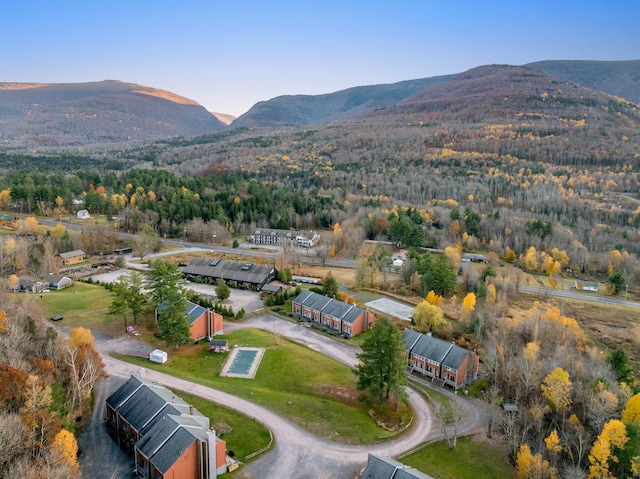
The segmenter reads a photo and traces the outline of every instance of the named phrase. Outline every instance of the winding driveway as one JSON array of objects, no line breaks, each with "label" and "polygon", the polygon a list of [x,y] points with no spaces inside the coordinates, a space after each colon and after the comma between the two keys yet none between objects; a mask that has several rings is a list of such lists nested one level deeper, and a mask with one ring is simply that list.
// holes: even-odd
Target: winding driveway
[{"label": "winding driveway", "polygon": [[[243,477],[267,479],[279,479],[291,477],[346,479],[352,478],[365,466],[368,453],[396,456],[428,440],[441,437],[440,429],[432,428],[432,421],[427,403],[419,393],[408,388],[409,400],[415,412],[414,423],[410,430],[396,439],[375,446],[350,446],[319,438],[305,431],[288,420],[261,406],[223,392],[152,370],[146,370],[145,377],[170,387],[184,390],[236,410],[261,421],[271,430],[275,438],[275,448],[244,468]],[[227,331],[242,328],[256,328],[282,335],[350,366],[355,366],[357,349],[350,345],[335,341],[300,325],[270,316],[259,316],[242,323],[229,323],[225,325]],[[142,344],[130,338],[112,340],[98,340],[98,346],[102,353],[108,374],[125,378],[139,373],[140,368],[108,356],[110,350],[126,347],[142,348]],[[467,417],[460,430],[472,431],[480,424],[481,416],[470,401],[462,401],[467,407]],[[462,399],[452,395],[457,401]]]}]

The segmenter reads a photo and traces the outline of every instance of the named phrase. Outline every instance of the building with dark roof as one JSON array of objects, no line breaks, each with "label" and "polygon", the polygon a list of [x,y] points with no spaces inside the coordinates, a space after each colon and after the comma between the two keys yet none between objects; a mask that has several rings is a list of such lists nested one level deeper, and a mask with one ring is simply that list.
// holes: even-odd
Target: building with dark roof
[{"label": "building with dark roof", "polygon": [[51,274],[45,278],[48,283],[49,289],[53,289],[58,290],[63,289],[72,285],[73,281],[69,276],[63,275],[55,275]]},{"label": "building with dark roof", "polygon": [[362,309],[354,305],[348,304],[319,294],[311,291],[305,290],[292,301],[292,312],[294,316],[301,317],[341,333],[347,337],[351,337],[369,329],[373,324],[375,317],[371,312]]},{"label": "building with dark roof", "polygon": [[194,281],[207,282],[213,284],[222,279],[231,287],[254,289],[260,289],[275,278],[277,274],[277,270],[271,266],[253,264],[228,261],[219,259],[196,258],[187,266],[181,268],[183,275],[187,280]]},{"label": "building with dark roof", "polygon": [[135,458],[135,473],[144,478],[155,479],[174,477],[183,479],[210,479],[227,471],[226,443],[215,436],[215,432],[209,428],[209,419],[201,414],[168,389],[163,386],[140,377],[131,376],[129,380],[124,384],[106,400],[106,421],[108,432],[121,448]]},{"label": "building with dark roof", "polygon": [[390,457],[380,456],[369,454],[367,465],[360,479],[434,479],[433,477],[423,473],[412,467],[403,464],[395,460]]},{"label": "building with dark roof", "polygon": [[451,386],[455,389],[471,383],[477,378],[479,366],[479,359],[476,353],[451,343],[433,337],[429,334],[422,334],[407,328],[403,336],[409,364],[412,372],[416,371],[423,375]]},{"label": "building with dark roof", "polygon": [[[186,301],[186,306],[183,312],[189,321],[190,337],[195,341],[205,338],[209,338],[213,336],[223,334],[223,316],[208,308],[205,308],[190,301]],[[165,304],[160,304],[156,309],[155,315],[156,323],[163,310],[167,307]]]},{"label": "building with dark roof", "polygon": [[67,266],[83,262],[85,259],[85,252],[82,250],[75,250],[61,253],[58,255],[62,260],[63,266]]}]

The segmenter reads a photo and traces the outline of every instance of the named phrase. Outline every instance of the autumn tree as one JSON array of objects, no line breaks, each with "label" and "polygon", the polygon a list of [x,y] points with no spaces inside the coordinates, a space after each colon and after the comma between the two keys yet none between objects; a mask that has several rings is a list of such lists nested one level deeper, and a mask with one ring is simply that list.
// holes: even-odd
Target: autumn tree
[{"label": "autumn tree", "polygon": [[530,447],[526,444],[522,444],[517,454],[516,461],[516,466],[518,479],[558,479],[558,471],[550,465],[548,461],[543,458],[541,454],[532,454]]},{"label": "autumn tree", "polygon": [[472,314],[475,309],[476,301],[476,296],[472,291],[464,297],[463,302],[461,307],[464,315],[468,317]]},{"label": "autumn tree", "polygon": [[556,368],[547,375],[544,379],[541,388],[543,395],[547,400],[554,411],[559,412],[565,411],[571,404],[571,390],[572,384],[569,377],[569,373],[561,368]]},{"label": "autumn tree", "polygon": [[621,418],[624,423],[630,423],[635,424],[640,426],[640,393],[633,396],[628,400],[622,413],[622,418]]},{"label": "autumn tree", "polygon": [[602,431],[595,442],[588,457],[590,465],[589,468],[589,479],[616,479],[611,470],[612,464],[618,462],[616,451],[623,448],[627,442],[628,438],[625,426],[620,420],[613,419],[606,423]]},{"label": "autumn tree", "polygon": [[54,466],[61,466],[64,468],[68,468],[69,475],[65,477],[73,478],[81,476],[77,459],[78,451],[78,447],[77,442],[73,434],[65,429],[61,429],[55,436],[51,445],[50,450]]},{"label": "autumn tree", "polygon": [[435,291],[431,290],[427,293],[426,297],[426,301],[430,304],[437,306],[441,305],[443,301],[443,297],[439,295],[435,292]]},{"label": "autumn tree", "polygon": [[78,327],[71,330],[65,354],[64,361],[67,367],[67,374],[71,387],[71,410],[82,405],[87,405],[92,393],[99,381],[106,377],[105,367],[101,357],[95,346],[95,340],[89,329]]},{"label": "autumn tree", "polygon": [[431,332],[438,332],[443,327],[447,325],[447,322],[444,317],[443,311],[437,306],[425,300],[417,305],[413,312],[413,323],[417,331],[424,333]]}]

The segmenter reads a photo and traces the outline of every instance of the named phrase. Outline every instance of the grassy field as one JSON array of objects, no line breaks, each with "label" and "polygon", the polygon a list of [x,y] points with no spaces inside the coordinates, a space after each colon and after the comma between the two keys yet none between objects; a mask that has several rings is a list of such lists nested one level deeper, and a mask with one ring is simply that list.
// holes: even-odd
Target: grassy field
[{"label": "grassy field", "polygon": [[[350,444],[373,444],[381,441],[380,437],[389,434],[370,418],[365,407],[357,401],[358,392],[355,387],[356,377],[350,368],[307,348],[281,338],[276,341],[273,335],[257,330],[243,330],[221,337],[233,345],[258,346],[267,348],[254,380],[222,377],[218,374],[228,354],[207,353],[205,344],[182,346],[179,351],[170,350],[171,360],[163,365],[159,365],[135,358],[123,358],[147,368],[152,368],[250,400],[288,418],[303,428],[318,436]],[[410,412],[405,409],[404,413],[408,422]]]},{"label": "grassy field", "polygon": [[431,444],[412,454],[402,458],[401,462],[439,479],[515,479],[516,475],[515,470],[500,454],[498,450],[485,443],[463,438],[457,440],[457,450],[450,449],[444,441]]},{"label": "grassy field", "polygon": [[246,456],[260,450],[268,445],[271,439],[268,429],[259,422],[230,409],[207,400],[183,391],[175,391],[177,395],[193,406],[200,412],[211,419],[211,426],[220,437],[219,428],[215,425],[223,423],[233,428],[231,432],[222,436],[227,443],[227,448],[234,453],[236,458],[244,462]]}]

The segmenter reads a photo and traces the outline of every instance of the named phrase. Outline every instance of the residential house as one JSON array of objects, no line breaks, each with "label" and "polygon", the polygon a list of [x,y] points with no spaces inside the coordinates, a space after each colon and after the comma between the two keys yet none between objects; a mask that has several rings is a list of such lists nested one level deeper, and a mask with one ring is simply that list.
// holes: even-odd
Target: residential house
[{"label": "residential house", "polygon": [[464,262],[479,262],[486,263],[487,261],[485,255],[480,254],[464,253],[463,253],[461,257],[461,261]]},{"label": "residential house", "polygon": [[[205,338],[209,338],[213,336],[223,334],[223,316],[208,308],[203,307],[190,301],[186,301],[186,307],[183,314],[189,319],[190,335],[191,339],[195,341]],[[155,318],[157,323],[159,316],[167,306],[161,303],[155,311]]]},{"label": "residential house", "polygon": [[456,389],[473,382],[477,377],[479,366],[479,359],[476,353],[451,343],[433,337],[429,334],[422,334],[408,328],[403,335],[409,366],[412,372],[419,372],[435,381],[439,381]]},{"label": "residential house", "polygon": [[368,457],[367,465],[360,479],[434,479],[433,477],[423,473],[412,467],[403,464],[389,457],[369,454]]},{"label": "residential house", "polygon": [[231,461],[226,457],[226,443],[217,437],[210,428],[209,418],[204,416],[168,389],[163,386],[143,378],[133,376],[106,400],[105,418],[108,432],[123,450],[135,458],[135,474],[148,479],[170,478],[191,479],[210,479],[226,472]]},{"label": "residential house", "polygon": [[37,281],[27,276],[23,276],[25,277],[20,277],[18,283],[14,287],[14,292],[39,293],[43,291],[48,288],[48,283],[45,281]]},{"label": "residential house", "polygon": [[229,350],[228,341],[226,340],[214,340],[216,339],[209,341],[209,347],[206,349],[210,352],[221,353],[228,352]]},{"label": "residential house", "polygon": [[272,283],[264,285],[261,289],[261,291],[267,294],[277,295],[278,294],[282,293],[284,289],[283,285],[280,283]]},{"label": "residential house", "polygon": [[391,265],[394,267],[402,267],[407,260],[407,251],[405,250],[400,250],[392,255],[391,260]]},{"label": "residential house", "polygon": [[311,291],[305,290],[292,301],[292,312],[294,316],[301,317],[333,330],[341,333],[346,337],[352,337],[364,331],[367,331],[373,324],[375,317],[373,313],[350,304],[327,297]]},{"label": "residential house", "polygon": [[15,220],[16,220],[15,216],[7,214],[0,214],[0,227],[4,227],[13,228],[15,225]]},{"label": "residential house", "polygon": [[277,276],[277,271],[274,267],[270,266],[236,262],[219,259],[196,258],[192,260],[188,266],[181,268],[184,276],[188,280],[192,281],[207,282],[213,284],[222,279],[231,287],[254,289],[259,290],[265,285],[273,280]]},{"label": "residential house", "polygon": [[597,282],[588,281],[576,280],[575,283],[575,288],[580,290],[593,292],[597,292],[599,287],[599,283]]},{"label": "residential house", "polygon": [[85,252],[82,250],[72,250],[74,251],[65,252],[58,254],[62,259],[63,266],[69,266],[75,264],[82,263],[85,259]]},{"label": "residential house", "polygon": [[46,279],[48,282],[48,288],[58,290],[63,289],[72,285],[73,281],[69,276],[63,275],[49,275]]}]

